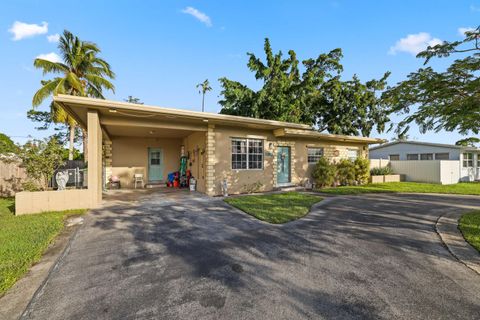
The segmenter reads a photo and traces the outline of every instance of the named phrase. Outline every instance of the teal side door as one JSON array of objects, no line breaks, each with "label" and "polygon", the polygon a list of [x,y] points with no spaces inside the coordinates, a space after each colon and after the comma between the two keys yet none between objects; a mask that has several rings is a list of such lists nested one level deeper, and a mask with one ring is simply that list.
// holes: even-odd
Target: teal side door
[{"label": "teal side door", "polygon": [[279,146],[277,149],[277,184],[287,184],[291,182],[290,162],[291,160],[290,147],[283,146]]},{"label": "teal side door", "polygon": [[162,149],[158,148],[149,148],[148,151],[148,180],[151,181],[159,181],[163,180],[163,156]]}]

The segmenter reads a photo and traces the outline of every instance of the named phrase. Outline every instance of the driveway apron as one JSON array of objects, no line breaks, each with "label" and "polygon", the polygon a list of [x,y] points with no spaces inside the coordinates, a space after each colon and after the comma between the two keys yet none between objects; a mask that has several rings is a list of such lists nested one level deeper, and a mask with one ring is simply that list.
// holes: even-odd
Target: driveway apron
[{"label": "driveway apron", "polygon": [[269,225],[223,203],[222,198],[212,198],[196,193],[180,192],[168,193],[154,192],[134,201],[110,201],[103,208],[92,211],[43,287],[34,298],[24,314],[23,319],[330,319],[393,319],[478,319],[480,315],[480,276],[456,260],[443,246],[434,229],[435,222],[441,214],[451,211],[467,211],[480,205],[479,197],[398,194],[386,195],[370,195],[330,198],[316,205],[305,218],[282,225]]}]

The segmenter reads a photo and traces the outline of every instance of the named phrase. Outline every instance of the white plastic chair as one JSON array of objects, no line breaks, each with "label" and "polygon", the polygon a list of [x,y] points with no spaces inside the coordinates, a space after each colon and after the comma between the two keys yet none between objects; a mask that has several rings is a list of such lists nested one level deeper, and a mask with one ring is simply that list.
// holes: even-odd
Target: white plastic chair
[{"label": "white plastic chair", "polygon": [[136,190],[137,187],[137,183],[140,183],[141,187],[143,188],[144,185],[143,174],[139,173],[135,173],[137,174],[134,174],[134,186]]}]

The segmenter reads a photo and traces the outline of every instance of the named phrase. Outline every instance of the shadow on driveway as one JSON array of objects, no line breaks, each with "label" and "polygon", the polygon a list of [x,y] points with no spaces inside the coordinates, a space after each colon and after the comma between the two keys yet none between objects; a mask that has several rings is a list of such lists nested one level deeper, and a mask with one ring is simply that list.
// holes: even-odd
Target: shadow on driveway
[{"label": "shadow on driveway", "polygon": [[165,193],[156,192],[143,194],[137,201],[129,202],[134,198],[122,197],[112,199],[104,208],[93,211],[72,243],[68,252],[25,314],[25,318],[42,319],[88,318],[237,319],[370,318],[397,318],[474,319],[480,312],[480,277],[456,261],[441,244],[434,230],[435,221],[442,213],[451,210],[465,210],[480,205],[478,198],[416,195],[367,195],[335,198],[314,206],[312,212],[304,218],[282,225],[269,225],[227,205],[220,199],[181,191]]}]

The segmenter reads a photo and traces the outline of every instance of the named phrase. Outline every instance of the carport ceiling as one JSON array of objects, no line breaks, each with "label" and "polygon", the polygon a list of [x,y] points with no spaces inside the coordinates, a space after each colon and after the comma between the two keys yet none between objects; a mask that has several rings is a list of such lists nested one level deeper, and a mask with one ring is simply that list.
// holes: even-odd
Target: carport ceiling
[{"label": "carport ceiling", "polygon": [[108,126],[103,126],[107,131],[111,137],[132,137],[155,138],[183,138],[189,135],[195,131],[185,130],[170,129],[160,128],[136,127]]}]

